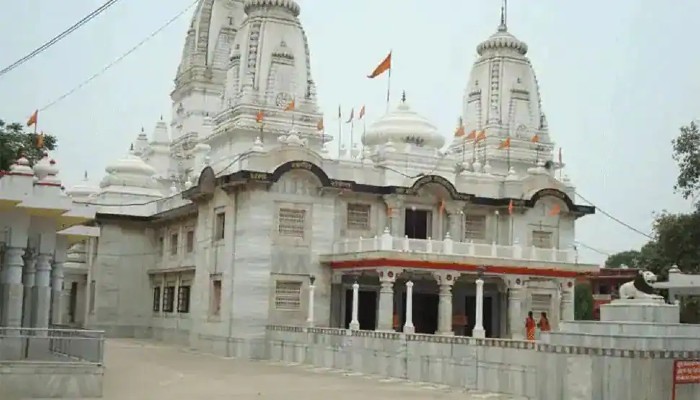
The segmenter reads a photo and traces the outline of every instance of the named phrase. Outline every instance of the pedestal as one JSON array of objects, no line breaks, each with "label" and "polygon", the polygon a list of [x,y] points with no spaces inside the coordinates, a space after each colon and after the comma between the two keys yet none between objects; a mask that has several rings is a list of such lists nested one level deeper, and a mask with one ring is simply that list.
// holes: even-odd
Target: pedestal
[{"label": "pedestal", "polygon": [[600,320],[607,322],[640,322],[670,324],[678,324],[680,320],[680,306],[673,304],[666,304],[663,299],[619,299],[607,304],[602,305],[600,309]]}]

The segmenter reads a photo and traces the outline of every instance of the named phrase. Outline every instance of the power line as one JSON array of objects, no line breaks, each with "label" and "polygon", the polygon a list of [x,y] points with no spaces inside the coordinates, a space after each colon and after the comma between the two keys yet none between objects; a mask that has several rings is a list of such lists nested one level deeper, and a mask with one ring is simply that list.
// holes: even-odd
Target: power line
[{"label": "power line", "polygon": [[580,246],[587,249],[604,256],[610,256],[610,253],[597,249],[582,242],[578,241],[575,242],[575,243]]},{"label": "power line", "polygon": [[88,22],[115,4],[118,0],[108,0],[107,2],[83,18],[61,33],[23,57],[6,67],[0,70],[0,77],[8,73],[38,55],[64,38],[87,23]]},{"label": "power line", "polygon": [[138,49],[153,38],[178,19],[199,2],[195,1],[172,18],[125,53],[107,65],[100,71],[62,95],[41,108],[40,111],[43,111],[53,106],[76,92],[109,70]]},{"label": "power line", "polygon": [[580,193],[576,192],[574,193],[588,204],[595,207],[597,211],[625,227],[651,240],[655,240],[651,235],[644,232],[620,220],[591,202],[584,197]]}]

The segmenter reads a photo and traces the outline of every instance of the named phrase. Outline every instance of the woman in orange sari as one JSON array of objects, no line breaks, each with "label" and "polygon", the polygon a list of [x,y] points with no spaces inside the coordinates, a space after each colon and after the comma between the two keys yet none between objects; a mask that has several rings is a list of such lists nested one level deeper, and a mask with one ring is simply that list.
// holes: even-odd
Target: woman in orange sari
[{"label": "woman in orange sari", "polygon": [[535,339],[536,327],[535,319],[534,321],[532,310],[528,312],[528,316],[525,321],[526,335],[528,341],[534,341]]},{"label": "woman in orange sari", "polygon": [[538,323],[538,326],[541,332],[546,332],[551,331],[551,327],[549,322],[547,316],[546,312],[541,312],[541,317]]}]

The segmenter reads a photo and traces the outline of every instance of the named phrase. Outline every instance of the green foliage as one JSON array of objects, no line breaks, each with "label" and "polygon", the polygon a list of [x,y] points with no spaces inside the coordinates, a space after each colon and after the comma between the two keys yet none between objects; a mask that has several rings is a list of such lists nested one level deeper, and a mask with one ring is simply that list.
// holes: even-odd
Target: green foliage
[{"label": "green foliage", "polygon": [[594,301],[591,288],[589,284],[577,284],[574,289],[574,308],[575,320],[593,320]]},{"label": "green foliage", "polygon": [[614,254],[609,256],[604,265],[609,268],[619,268],[622,264],[632,268],[636,268],[639,262],[640,251],[634,250],[630,250]]},{"label": "green foliage", "polygon": [[700,187],[700,131],[694,121],[688,126],[680,127],[681,134],[672,141],[673,149],[673,159],[678,164],[679,170],[679,174],[674,189],[681,194],[686,199],[691,198],[696,196]]},{"label": "green foliage", "polygon": [[0,171],[7,171],[20,154],[25,156],[32,164],[41,158],[45,150],[55,150],[57,145],[55,137],[48,135],[44,135],[44,149],[37,148],[37,135],[32,132],[31,133],[23,131],[24,125],[19,123],[6,124],[3,120],[0,120]]}]

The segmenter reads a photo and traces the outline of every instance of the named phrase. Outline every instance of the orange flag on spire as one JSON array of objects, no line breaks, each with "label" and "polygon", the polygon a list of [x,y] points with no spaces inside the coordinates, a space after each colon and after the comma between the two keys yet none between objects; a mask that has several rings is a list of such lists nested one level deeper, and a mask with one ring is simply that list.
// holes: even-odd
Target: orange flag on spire
[{"label": "orange flag on spire", "polygon": [[43,149],[45,144],[44,141],[44,136],[43,130],[36,138],[36,148],[41,150],[42,149]]},{"label": "orange flag on spire", "polygon": [[27,126],[30,127],[37,124],[38,120],[38,110],[35,110],[32,115],[31,115],[27,121]]},{"label": "orange flag on spire", "polygon": [[532,135],[531,142],[535,143],[539,143],[540,141],[539,135],[537,134],[536,133],[533,137]]},{"label": "orange flag on spire", "polygon": [[549,216],[556,216],[560,214],[561,210],[561,208],[559,204],[556,204],[550,209]]},{"label": "orange flag on spire", "polygon": [[468,136],[467,134],[466,140],[475,140],[477,136],[477,132],[476,130],[472,130],[469,134]]},{"label": "orange flag on spire", "polygon": [[350,110],[352,111],[351,112],[347,121],[345,122],[347,123],[351,123],[353,121],[354,117],[354,108]]},{"label": "orange flag on spire", "polygon": [[284,110],[285,111],[291,111],[295,110],[295,100],[292,100],[286,107]]},{"label": "orange flag on spire", "polygon": [[463,125],[461,125],[456,128],[454,136],[457,137],[461,137],[465,135],[465,129]]},{"label": "orange flag on spire", "polygon": [[262,110],[259,110],[256,115],[256,122],[258,123],[262,123],[264,119],[264,114]]},{"label": "orange flag on spire", "polygon": [[508,206],[508,211],[509,215],[512,215],[513,213],[514,207],[513,200],[511,199]]},{"label": "orange flag on spire", "polygon": [[364,117],[365,113],[365,105],[363,105],[360,110],[358,118],[360,120]]},{"label": "orange flag on spire", "polygon": [[487,139],[486,138],[486,134],[484,130],[480,131],[476,137],[476,142]]},{"label": "orange flag on spire", "polygon": [[317,130],[320,131],[324,131],[324,121],[322,117],[318,122],[317,125]]},{"label": "orange flag on spire", "polygon": [[368,74],[368,78],[372,79],[378,76],[391,69],[391,65],[392,53],[390,52],[386,57],[374,70],[369,76]]},{"label": "orange flag on spire", "polygon": [[500,143],[498,148],[501,149],[506,149],[510,148],[511,142],[510,136]]}]

